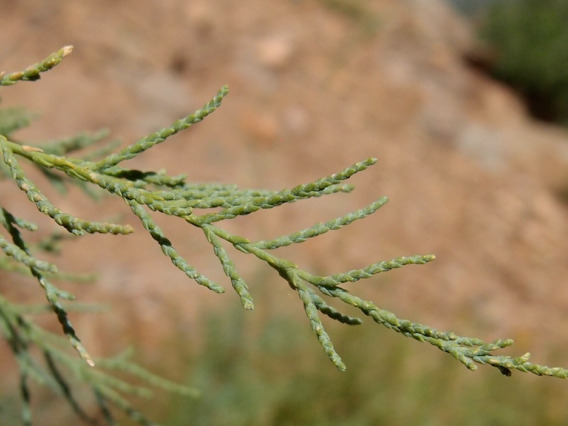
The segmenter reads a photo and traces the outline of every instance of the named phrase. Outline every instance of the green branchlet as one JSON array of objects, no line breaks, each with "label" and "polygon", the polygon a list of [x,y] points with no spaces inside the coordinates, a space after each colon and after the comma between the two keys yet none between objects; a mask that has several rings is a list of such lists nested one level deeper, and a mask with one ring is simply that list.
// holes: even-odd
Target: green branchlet
[{"label": "green branchlet", "polygon": [[34,81],[40,79],[42,73],[48,71],[59,64],[62,60],[72,52],[74,46],[64,46],[64,47],[48,56],[46,59],[27,68],[25,70],[6,74],[5,72],[0,72],[0,86],[6,86],[15,84],[21,81]]},{"label": "green branchlet", "polygon": [[[102,141],[105,133],[87,134],[41,145],[26,145],[11,138],[11,132],[28,123],[27,118],[0,118],[0,147],[5,171],[41,213],[49,217],[66,231],[79,236],[90,233],[126,234],[133,231],[132,226],[84,220],[65,213],[54,205],[29,178],[20,164],[20,160],[27,160],[43,171],[53,184],[79,183],[84,189],[97,187],[124,200],[162,251],[186,276],[217,293],[224,292],[223,286],[209,279],[178,253],[170,240],[155,222],[152,212],[178,217],[185,225],[200,228],[245,309],[254,309],[252,294],[233,261],[225,245],[255,257],[275,270],[298,295],[312,329],[329,359],[342,371],[346,368],[321,320],[321,314],[348,325],[361,324],[361,319],[343,314],[332,302],[354,308],[377,323],[408,337],[430,344],[451,355],[473,371],[480,364],[492,365],[508,376],[513,370],[563,378],[568,376],[568,369],[548,367],[530,363],[528,353],[520,357],[497,356],[492,353],[513,343],[509,339],[488,343],[476,338],[461,337],[452,332],[442,332],[421,324],[405,320],[348,291],[344,286],[402,266],[425,264],[435,259],[434,255],[418,255],[377,262],[362,268],[326,276],[317,276],[274,254],[274,249],[299,243],[345,226],[373,214],[388,201],[382,196],[364,208],[293,233],[269,240],[251,241],[245,237],[228,232],[217,224],[222,221],[305,199],[354,190],[346,180],[376,163],[374,157],[357,163],[336,174],[280,191],[237,188],[233,185],[187,183],[184,176],[170,176],[163,172],[144,171],[123,168],[121,164],[165,141],[171,136],[201,121],[220,106],[228,91],[226,85],[200,109],[114,153],[114,145],[105,145],[100,150],[75,157],[68,155]],[[0,298],[0,326],[20,364],[23,400],[29,399],[27,382],[30,377],[60,390],[79,416],[85,416],[58,372],[59,365],[65,365],[75,371],[78,377],[91,385],[104,417],[111,423],[110,403],[129,414],[135,420],[144,425],[144,418],[120,394],[148,393],[89,366],[95,365],[124,370],[149,382],[175,391],[189,392],[149,374],[123,358],[93,361],[81,343],[69,321],[67,310],[60,300],[72,300],[71,295],[59,289],[47,279],[59,273],[55,265],[38,259],[25,243],[20,230],[34,231],[35,225],[13,216],[3,206],[0,210],[0,222],[10,238],[0,235],[0,248],[5,256],[0,259],[0,269],[28,270],[39,282],[67,337],[86,363],[78,363],[43,341],[46,332],[35,325],[5,299]],[[41,73],[58,64],[72,49],[65,47],[41,62],[21,72],[2,74],[0,84],[6,85],[38,79]],[[43,349],[48,371],[39,368],[26,349],[32,344]],[[25,407],[23,417],[30,416]]]},{"label": "green branchlet", "polygon": [[[98,402],[101,413],[109,402],[123,409],[125,413],[137,413],[120,394],[147,397],[152,395],[150,388],[130,384],[114,376],[120,371],[145,382],[150,385],[183,395],[192,396],[198,395],[197,391],[168,381],[149,372],[138,366],[129,359],[130,352],[114,358],[95,359],[96,369],[66,351],[65,341],[59,336],[46,330],[35,323],[29,316],[43,311],[44,307],[17,305],[0,296],[0,330],[15,356],[20,370],[23,410],[22,417],[25,424],[31,424],[29,379],[48,387],[65,399],[78,417],[86,421],[94,422],[93,418],[84,410],[74,396],[72,384],[68,381],[68,374],[63,374],[62,369],[69,370],[78,380],[88,384]],[[40,350],[44,365],[33,357],[29,349],[34,346]],[[138,413],[141,424],[148,424],[145,418]]]}]

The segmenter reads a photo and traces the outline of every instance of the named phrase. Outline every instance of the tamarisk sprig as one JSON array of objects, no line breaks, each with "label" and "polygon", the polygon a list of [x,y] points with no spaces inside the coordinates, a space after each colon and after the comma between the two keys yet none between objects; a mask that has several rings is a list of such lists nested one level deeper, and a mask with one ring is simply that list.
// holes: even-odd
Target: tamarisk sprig
[{"label": "tamarisk sprig", "polygon": [[164,141],[171,136],[201,121],[219,107],[223,99],[228,93],[228,86],[223,86],[211,101],[202,108],[190,115],[176,121],[170,126],[153,133],[139,140],[135,143],[120,151],[119,153],[110,155],[103,160],[91,166],[94,169],[100,170],[115,166],[121,162],[132,158]]},{"label": "tamarisk sprig", "polygon": [[[83,305],[66,303],[74,299],[73,295],[56,287],[50,279],[85,281],[86,275],[61,273],[54,264],[37,258],[32,249],[55,251],[58,235],[33,245],[26,244],[22,231],[37,231],[37,226],[33,223],[12,215],[3,205],[9,199],[3,196],[0,208],[0,226],[9,236],[0,235],[0,270],[35,277],[44,291],[48,305],[36,306],[20,305],[9,301],[0,295],[0,331],[14,354],[20,370],[21,412],[23,424],[31,426],[32,420],[30,379],[46,386],[63,396],[78,417],[90,423],[97,421],[84,411],[74,396],[68,374],[62,374],[62,368],[72,373],[75,380],[91,387],[102,415],[109,424],[116,424],[110,406],[123,411],[132,420],[145,426],[152,423],[126,400],[123,395],[152,396],[149,388],[131,384],[111,372],[119,370],[150,385],[185,395],[196,395],[196,391],[158,377],[143,369],[125,356],[109,359],[93,359],[83,345],[69,319],[69,309],[86,310]],[[78,175],[73,164],[86,164],[112,152],[113,142],[87,154],[80,159],[66,159],[69,154],[99,142],[106,136],[105,132],[82,134],[69,138],[34,146],[21,143],[12,138],[12,133],[28,124],[34,116],[17,109],[0,109],[0,178],[11,178],[40,212],[48,216],[70,233],[79,236],[89,233],[127,234],[133,231],[131,226],[89,221],[72,216],[57,208],[26,174],[19,161],[32,153],[43,154],[31,161],[57,189],[63,189],[65,183],[76,184],[89,195],[94,195],[92,182]],[[8,85],[20,82],[37,80],[42,72],[49,70],[71,52],[71,47],[65,47],[41,62],[22,71],[0,75],[0,85]],[[79,354],[79,358],[67,353],[68,346],[60,336],[50,332],[35,323],[30,316],[48,310],[54,312],[68,340]],[[143,174],[148,183],[170,187],[177,187],[185,178],[165,176],[163,172]],[[134,180],[139,172],[113,170],[109,169],[108,177],[121,177],[125,181]],[[39,357],[30,352],[32,345],[39,349]],[[132,185],[140,187],[140,181]],[[40,358],[43,354],[43,366]]]},{"label": "tamarisk sprig", "polygon": [[74,46],[65,46],[56,52],[52,53],[42,61],[31,66],[22,71],[14,72],[6,74],[5,72],[0,72],[0,86],[13,85],[20,81],[34,81],[40,79],[42,73],[50,70],[56,66],[67,56],[72,52]]},{"label": "tamarisk sprig", "polygon": [[[206,277],[176,250],[169,238],[156,223],[153,214],[160,213],[178,218],[184,225],[200,228],[245,309],[254,309],[253,293],[239,273],[226,245],[257,258],[276,271],[296,294],[303,306],[310,325],[326,355],[340,371],[346,368],[321,320],[321,314],[347,325],[360,325],[363,320],[343,313],[336,305],[354,308],[380,325],[413,339],[430,344],[447,353],[472,370],[483,364],[492,366],[509,376],[512,370],[562,378],[568,378],[568,369],[547,367],[529,362],[530,354],[515,357],[493,355],[496,351],[511,345],[513,340],[505,339],[487,343],[477,338],[463,337],[451,332],[440,331],[422,324],[399,318],[393,313],[353,294],[346,287],[384,272],[410,265],[423,265],[435,259],[434,255],[403,256],[327,276],[314,275],[289,260],[275,256],[273,249],[300,243],[328,232],[340,229],[377,212],[387,201],[387,197],[380,197],[365,207],[337,218],[318,223],[305,229],[269,240],[252,241],[244,236],[233,234],[220,227],[220,222],[302,200],[352,191],[354,187],[345,181],[376,163],[376,158],[370,158],[352,165],[337,173],[284,190],[241,189],[234,185],[186,182],[186,176],[170,176],[165,173],[124,168],[122,164],[199,122],[219,108],[229,91],[224,85],[211,100],[194,112],[116,152],[112,144],[75,158],[69,155],[102,140],[103,134],[83,134],[64,140],[38,145],[23,144],[12,137],[12,133],[29,121],[29,115],[19,119],[13,116],[0,123],[0,174],[11,178],[38,210],[71,234],[82,236],[89,233],[127,234],[133,231],[132,226],[85,220],[69,215],[57,207],[26,174],[20,162],[26,160],[42,170],[52,183],[77,182],[82,189],[94,188],[123,199],[165,255],[189,278],[217,293],[223,292],[225,288]],[[83,346],[70,322],[64,302],[74,299],[72,295],[56,287],[47,279],[59,274],[55,265],[36,258],[24,240],[20,230],[32,231],[37,228],[31,223],[13,216],[0,205],[0,224],[12,239],[0,235],[0,268],[6,266],[14,270],[26,270],[37,279],[66,336],[84,361],[78,366],[63,356],[62,352],[47,346],[40,337],[41,329],[25,318],[14,306],[0,297],[0,329],[7,338],[20,365],[24,420],[30,418],[28,378],[50,383],[60,390],[79,416],[86,417],[72,397],[57,366],[65,365],[74,370],[77,377],[91,385],[102,414],[109,424],[115,423],[107,403],[113,404],[140,424],[148,424],[147,420],[124,399],[121,393],[147,395],[147,391],[91,368],[95,363]],[[0,75],[0,86],[39,79],[41,73],[52,68],[72,51],[68,45],[24,71]],[[96,360],[102,365],[120,368],[153,384],[176,390],[176,386],[161,381],[121,358],[112,361]],[[47,374],[36,366],[27,349],[32,342],[43,350],[48,368]]]},{"label": "tamarisk sprig", "polygon": [[[185,183],[185,176],[168,176],[164,173],[145,172],[119,167],[122,161],[133,158],[178,132],[201,120],[218,108],[229,90],[224,86],[204,107],[122,150],[95,162],[89,160],[64,157],[48,153],[39,148],[18,144],[0,136],[0,146],[14,177],[32,200],[39,199],[36,189],[26,182],[13,158],[17,155],[27,158],[37,165],[59,171],[97,186],[124,199],[174,265],[192,279],[216,292],[222,292],[223,288],[198,271],[176,251],[171,242],[145,209],[181,218],[186,222],[202,229],[222,267],[246,309],[254,309],[253,298],[245,280],[241,277],[227,250],[220,243],[224,240],[242,252],[254,255],[276,270],[298,294],[318,340],[333,363],[342,371],[346,366],[337,353],[319,317],[320,313],[347,324],[359,324],[360,320],[343,314],[324,299],[331,298],[357,308],[380,324],[409,337],[429,343],[450,354],[471,369],[476,364],[488,364],[509,372],[511,367],[528,372],[544,372],[540,367],[528,367],[511,358],[493,356],[491,352],[503,346],[485,343],[477,339],[458,337],[453,333],[442,333],[421,324],[399,319],[391,313],[344,290],[343,285],[369,278],[377,274],[408,265],[426,264],[436,258],[432,255],[418,255],[377,262],[362,268],[326,276],[313,275],[287,260],[276,257],[270,251],[280,247],[299,243],[332,230],[337,230],[374,213],[389,200],[383,196],[363,208],[294,233],[269,240],[251,241],[244,237],[231,234],[214,224],[218,222],[310,198],[353,190],[353,186],[344,182],[376,163],[375,157],[356,163],[339,172],[320,179],[280,191],[249,189],[240,189],[233,185],[203,184]],[[63,224],[73,232],[97,232],[97,227],[79,226],[79,221],[66,220]],[[562,377],[564,370],[552,369],[547,372]],[[462,350],[464,346],[481,346],[483,350]],[[52,215],[57,222],[58,215]]]},{"label": "tamarisk sprig", "polygon": [[[119,408],[134,421],[142,425],[151,424],[144,415],[135,409],[122,395],[128,395],[146,398],[152,397],[153,393],[148,385],[186,396],[195,396],[199,394],[196,390],[183,386],[157,376],[137,365],[131,359],[131,350],[112,358],[94,359],[98,368],[93,368],[81,360],[65,351],[65,342],[61,337],[44,329],[31,320],[30,315],[42,311],[39,307],[19,305],[10,302],[0,295],[0,330],[14,353],[21,373],[22,415],[25,424],[31,424],[31,419],[29,378],[50,388],[64,397],[73,411],[79,418],[94,424],[95,420],[86,411],[74,395],[74,389],[67,374],[62,373],[61,368],[69,370],[77,380],[86,384],[92,391],[101,412],[107,411],[106,418],[109,424],[116,424],[109,410],[109,404]],[[124,373],[135,379],[145,382],[147,386],[133,385],[114,376],[118,373]],[[44,366],[33,357],[29,350],[31,346],[39,347]]]}]

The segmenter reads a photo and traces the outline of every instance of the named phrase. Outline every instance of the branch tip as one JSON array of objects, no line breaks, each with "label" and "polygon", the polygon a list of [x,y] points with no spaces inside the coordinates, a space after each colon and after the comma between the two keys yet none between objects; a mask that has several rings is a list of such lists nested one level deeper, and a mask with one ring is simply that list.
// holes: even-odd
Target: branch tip
[{"label": "branch tip", "polygon": [[62,57],[65,57],[72,53],[74,46],[72,45],[67,45],[62,48]]}]

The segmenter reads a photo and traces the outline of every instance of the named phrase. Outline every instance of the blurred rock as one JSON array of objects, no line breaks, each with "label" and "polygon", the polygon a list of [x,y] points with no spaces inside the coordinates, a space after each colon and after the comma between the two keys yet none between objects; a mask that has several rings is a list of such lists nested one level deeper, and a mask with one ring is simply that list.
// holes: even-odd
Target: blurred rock
[{"label": "blurred rock", "polygon": [[285,65],[289,64],[295,49],[292,40],[287,35],[275,35],[259,40],[256,47],[256,53],[258,61],[264,66],[275,69],[284,67]]}]

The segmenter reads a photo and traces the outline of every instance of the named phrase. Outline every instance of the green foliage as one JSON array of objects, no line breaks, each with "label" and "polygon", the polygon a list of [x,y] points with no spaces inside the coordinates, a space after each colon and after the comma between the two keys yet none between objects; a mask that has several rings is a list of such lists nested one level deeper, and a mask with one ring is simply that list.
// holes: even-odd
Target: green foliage
[{"label": "green foliage", "polygon": [[[568,377],[568,370],[543,366],[530,363],[528,354],[515,358],[494,355],[494,351],[512,345],[509,339],[488,343],[476,338],[461,337],[452,332],[442,332],[421,324],[402,319],[347,290],[345,286],[406,265],[420,265],[433,261],[434,255],[398,257],[342,273],[325,276],[314,275],[288,260],[274,255],[274,249],[299,243],[329,231],[339,229],[374,213],[388,201],[382,196],[364,208],[335,219],[271,240],[252,241],[245,237],[228,232],[219,225],[222,221],[305,199],[354,190],[345,180],[377,163],[373,158],[355,164],[338,173],[284,190],[241,189],[233,185],[187,183],[184,176],[169,176],[164,172],[142,171],[122,167],[122,163],[154,147],[173,135],[201,121],[218,108],[229,91],[223,86],[211,100],[198,110],[116,152],[111,143],[83,154],[83,149],[103,142],[103,134],[82,135],[41,145],[24,143],[14,138],[12,132],[29,122],[29,115],[7,116],[0,139],[2,173],[25,193],[31,205],[66,232],[78,236],[97,233],[119,235],[134,231],[130,225],[87,221],[64,212],[52,203],[25,171],[20,163],[27,162],[40,169],[49,181],[61,190],[72,183],[92,194],[92,187],[124,200],[149,234],[175,266],[198,284],[218,293],[224,292],[224,287],[205,276],[180,255],[168,237],[157,225],[153,215],[162,214],[178,220],[183,225],[200,229],[246,310],[254,308],[253,295],[232,260],[228,247],[253,256],[276,271],[299,298],[317,340],[332,363],[341,371],[347,369],[322,322],[322,315],[348,325],[359,325],[362,319],[344,314],[335,306],[352,308],[387,328],[418,341],[428,343],[451,355],[472,371],[480,364],[487,364],[510,376],[512,370],[564,378]],[[34,308],[16,304],[3,297],[0,301],[0,327],[19,365],[23,405],[22,417],[25,424],[31,424],[29,379],[47,385],[63,396],[77,415],[86,420],[93,420],[80,405],[71,389],[69,375],[90,387],[95,396],[101,418],[115,425],[113,410],[118,409],[140,424],[150,424],[145,416],[132,406],[125,395],[148,396],[149,390],[122,380],[103,370],[122,371],[153,385],[190,396],[194,391],[160,379],[121,356],[113,359],[93,359],[83,345],[69,319],[69,303],[74,296],[56,285],[55,281],[69,278],[52,263],[39,258],[36,253],[53,248],[53,244],[30,245],[24,236],[38,229],[36,225],[11,214],[7,206],[8,199],[4,196],[0,208],[0,223],[5,231],[0,236],[0,265],[3,269],[32,276],[38,283],[65,336],[80,357],[69,355],[60,337],[48,332],[33,321]],[[21,72],[1,75],[0,84],[7,85],[39,79],[40,73],[55,67],[72,49],[65,47],[41,62]],[[45,363],[40,364],[31,347],[38,348]]]},{"label": "green foliage", "polygon": [[184,378],[202,391],[204,397],[188,400],[177,398],[160,410],[169,413],[166,423],[172,426],[203,426],[212,424],[220,426],[301,425],[320,426],[336,425],[363,426],[380,425],[399,426],[458,425],[462,426],[511,425],[565,425],[568,418],[568,407],[565,403],[565,386],[563,382],[534,379],[517,375],[506,380],[488,371],[473,375],[435,353],[416,350],[419,343],[409,344],[393,334],[370,327],[344,328],[334,327],[335,338],[340,344],[349,368],[348,374],[338,374],[334,369],[322,368],[322,355],[310,349],[313,343],[298,321],[285,316],[282,309],[266,320],[251,316],[238,309],[232,309],[221,312],[211,312],[201,326],[205,327],[203,343],[192,346],[192,352],[186,355]]},{"label": "green foliage", "polygon": [[568,3],[564,0],[519,0],[517,1],[497,1],[486,11],[480,31],[481,35],[496,51],[496,59],[492,71],[497,77],[509,83],[521,91],[527,99],[532,113],[537,117],[562,123],[568,125],[568,74],[565,67],[568,62]]},{"label": "green foliage", "polygon": [[376,13],[369,8],[367,3],[363,0],[320,0],[326,8],[348,18],[352,21],[357,24],[364,36],[371,36],[377,32],[380,24],[380,20]]}]

